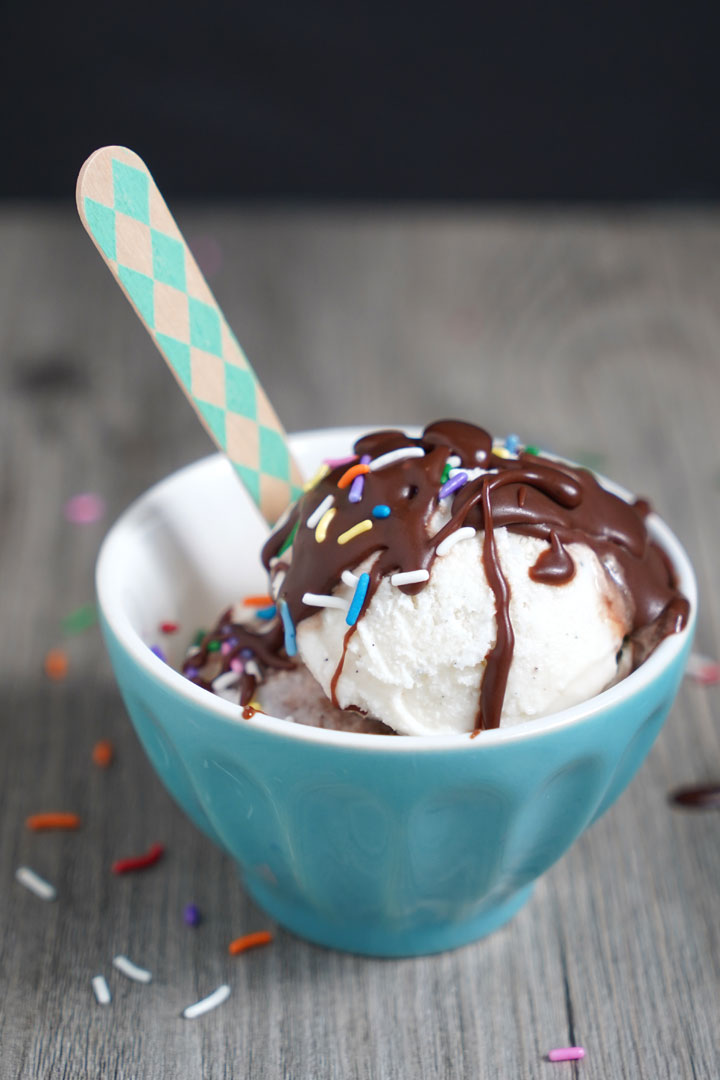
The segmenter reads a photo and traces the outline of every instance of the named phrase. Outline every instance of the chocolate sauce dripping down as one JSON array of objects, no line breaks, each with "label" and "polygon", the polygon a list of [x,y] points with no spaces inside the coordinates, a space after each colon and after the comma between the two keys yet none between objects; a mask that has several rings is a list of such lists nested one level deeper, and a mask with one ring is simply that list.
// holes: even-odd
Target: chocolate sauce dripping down
[{"label": "chocolate sauce dripping down", "polygon": [[[515,642],[509,614],[510,594],[495,550],[494,529],[499,528],[545,540],[549,546],[529,572],[535,581],[558,588],[573,578],[575,567],[567,547],[575,542],[590,546],[616,585],[620,583],[630,610],[636,664],[665,636],[685,626],[689,604],[677,591],[672,570],[662,550],[649,539],[645,526],[646,503],[633,507],[602,488],[588,471],[527,453],[510,459],[493,453],[491,435],[469,423],[445,420],[429,425],[418,439],[395,430],[371,433],[357,441],[354,453],[374,458],[403,447],[421,447],[425,454],[364,474],[362,500],[350,503],[347,490],[337,486],[348,465],[338,466],[302,497],[263,548],[263,563],[270,572],[287,571],[279,591],[296,625],[318,611],[302,603],[305,592],[329,594],[339,585],[342,573],[373,557],[365,611],[381,579],[393,573],[432,567],[438,546],[444,538],[466,524],[483,533],[483,565],[496,601],[497,639],[487,657],[477,721],[479,729],[498,726]],[[485,470],[442,503],[449,508],[450,520],[436,535],[430,536],[431,518],[439,506],[438,493],[449,456],[458,456],[461,468]],[[278,622],[263,638],[262,666],[288,666],[291,662],[282,658],[283,632]],[[328,495],[333,495],[335,512],[322,544],[305,522]],[[339,536],[366,518],[373,526],[343,545],[336,543]],[[391,508],[388,518],[374,518],[371,510],[380,503]],[[400,586],[408,594],[420,593],[426,582]],[[295,529],[295,535],[288,556],[279,554]],[[342,668],[342,660],[333,678],[333,699]],[[351,626],[345,636],[343,656],[354,631]],[[197,667],[195,656],[186,663]]]}]

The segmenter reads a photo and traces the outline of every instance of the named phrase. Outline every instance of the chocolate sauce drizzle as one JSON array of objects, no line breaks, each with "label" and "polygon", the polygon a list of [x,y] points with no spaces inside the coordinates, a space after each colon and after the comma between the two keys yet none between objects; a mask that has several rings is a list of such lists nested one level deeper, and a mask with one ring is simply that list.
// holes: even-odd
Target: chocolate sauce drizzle
[{"label": "chocolate sauce drizzle", "polygon": [[[615,587],[620,586],[628,608],[634,667],[643,661],[663,637],[683,629],[689,613],[688,602],[677,590],[672,569],[662,550],[650,539],[645,526],[646,504],[630,505],[602,488],[589,471],[522,451],[515,456],[494,448],[490,434],[466,422],[446,420],[430,424],[417,439],[395,430],[375,432],[358,440],[353,448],[358,459],[370,458],[371,470],[364,475],[360,501],[349,501],[349,488],[337,486],[349,465],[336,466],[299,500],[263,547],[262,561],[276,584],[277,602],[285,602],[294,625],[319,611],[303,603],[305,592],[329,594],[340,584],[342,574],[373,556],[369,588],[358,618],[363,616],[381,580],[389,575],[420,569],[431,571],[439,544],[459,529],[469,525],[482,535],[482,562],[496,605],[497,639],[486,657],[475,727],[477,731],[498,727],[514,648],[514,636],[510,616],[510,591],[497,554],[494,530],[500,528],[545,540],[548,545],[529,572],[532,580],[559,588],[574,578],[575,566],[567,545],[578,542],[592,548]],[[253,649],[261,666],[282,667],[292,663],[282,651],[283,631],[278,619],[263,634],[230,622],[227,612],[219,627],[204,641],[200,652],[187,660],[184,670],[199,668],[208,659],[207,644],[223,636],[233,641],[233,651],[223,656],[222,671],[242,649]],[[439,491],[447,475],[448,458],[455,456],[459,470],[483,470],[442,501],[451,518],[432,536],[431,521],[440,504]],[[334,514],[321,543],[307,521],[327,497],[332,495]],[[374,459],[406,447],[422,449],[425,453],[372,470]],[[345,634],[343,654],[332,680],[333,704],[347,645],[356,627],[351,626]],[[337,538],[365,520],[373,525],[341,545]],[[399,586],[407,594],[417,594],[427,585],[425,581]],[[247,704],[252,694],[248,683],[241,687],[241,704]],[[373,516],[376,505],[391,509],[387,517]]]}]

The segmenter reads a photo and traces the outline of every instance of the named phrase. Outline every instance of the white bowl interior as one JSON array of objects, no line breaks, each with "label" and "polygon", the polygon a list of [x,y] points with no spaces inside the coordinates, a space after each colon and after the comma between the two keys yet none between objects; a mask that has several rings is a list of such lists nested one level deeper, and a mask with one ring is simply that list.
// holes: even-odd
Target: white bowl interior
[{"label": "white bowl interior", "polygon": [[[212,455],[178,472],[151,488],[123,514],[107,535],[98,560],[97,587],[101,608],[116,636],[135,657],[181,693],[202,694],[205,706],[218,714],[237,719],[237,708],[198,689],[151,655],[145,646],[160,643],[174,668],[180,664],[197,628],[211,628],[221,611],[244,594],[267,591],[267,580],[260,561],[260,550],[269,530],[223,455]],[[637,683],[651,679],[656,671],[680,651],[694,621],[697,603],[696,586],[692,568],[679,542],[661,520],[652,514],[648,522],[651,533],[667,552],[678,573],[680,587],[690,601],[693,613],[687,631],[667,638],[641,667],[621,683],[588,702],[542,720],[484,734],[484,741],[520,737],[527,731],[569,722],[630,691]],[[367,428],[339,428],[291,435],[293,450],[306,477],[313,474],[322,458],[351,454],[352,444]],[[389,744],[386,737],[323,732],[322,737],[334,741],[335,736]],[[466,734],[429,739],[432,745],[466,743]],[[181,632],[170,636],[160,635],[161,622],[178,622]],[[388,741],[395,746],[429,740],[407,737]],[[618,494],[627,496],[623,488],[607,483]],[[301,726],[273,720],[295,730]]]}]

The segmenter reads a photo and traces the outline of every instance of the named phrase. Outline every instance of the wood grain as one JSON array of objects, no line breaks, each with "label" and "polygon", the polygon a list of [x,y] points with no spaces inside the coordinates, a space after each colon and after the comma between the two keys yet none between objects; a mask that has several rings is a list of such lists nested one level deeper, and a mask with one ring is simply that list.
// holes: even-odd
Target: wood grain
[{"label": "wood grain", "polygon": [[[719,814],[671,810],[665,794],[681,783],[720,777],[720,690],[688,682],[644,769],[615,806],[538,885],[533,899],[509,926],[481,943],[434,958],[377,962],[314,948],[279,931],[273,946],[229,958],[227,942],[268,922],[244,896],[230,861],[189,825],[156,779],[124,715],[96,629],[67,641],[71,674],[60,684],[42,675],[42,655],[60,641],[60,619],[93,597],[93,561],[106,523],[81,528],[65,523],[61,506],[76,491],[98,491],[114,516],[149,484],[212,447],[74,218],[74,210],[12,208],[0,212],[0,565],[3,647],[0,657],[0,1073],[1,1077],[250,1078],[542,1078],[555,1073],[589,1080],[707,1078],[720,1076]],[[457,413],[592,463],[652,500],[682,537],[699,571],[702,605],[696,647],[714,657],[720,652],[720,426],[720,215],[657,212],[620,215],[443,212],[179,210],[178,219],[191,242],[220,249],[223,266],[210,283],[289,429],[336,423],[415,422]],[[168,846],[165,861],[143,875],[113,878],[110,862],[160,840]],[[31,834],[23,824],[28,814],[48,810],[76,811],[85,824],[77,834]],[[25,862],[58,887],[58,902],[46,905],[16,885],[13,870]],[[196,1022],[180,1020],[181,1009],[226,981],[234,988],[229,1002]],[[133,984],[110,968],[118,951],[154,972],[151,986]],[[579,1065],[549,1065],[547,1049],[572,1042],[584,1044],[588,1057]],[[99,737],[114,740],[118,760],[107,772],[92,765],[90,750]],[[101,971],[108,977],[114,1000],[106,1009],[95,1005],[89,979]],[[205,915],[196,931],[183,924],[183,907],[193,901]]]}]

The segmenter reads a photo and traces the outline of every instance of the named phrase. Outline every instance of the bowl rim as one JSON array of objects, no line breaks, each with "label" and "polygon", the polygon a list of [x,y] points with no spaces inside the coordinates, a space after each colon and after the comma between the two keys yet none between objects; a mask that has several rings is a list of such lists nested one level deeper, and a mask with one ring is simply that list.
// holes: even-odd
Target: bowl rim
[{"label": "bowl rim", "polygon": [[[196,705],[215,720],[236,730],[241,727],[304,742],[318,742],[325,746],[376,752],[404,753],[433,750],[467,750],[468,744],[479,748],[526,741],[578,724],[643,693],[655,678],[674,663],[692,636],[697,618],[697,584],[691,562],[675,534],[657,514],[651,513],[646,520],[650,533],[668,555],[677,574],[679,587],[690,602],[690,615],[685,629],[664,639],[643,664],[617,684],[586,701],[556,713],[503,728],[492,729],[473,739],[469,732],[440,735],[404,735],[395,737],[318,728],[258,712],[245,720],[239,707],[190,682],[178,671],[160,659],[142,639],[123,609],[115,566],[122,557],[124,539],[152,503],[173,487],[181,488],[205,471],[227,466],[228,460],[223,453],[213,453],[172,472],[137,497],[114,522],[104,539],[97,557],[95,583],[101,617],[126,654],[147,676],[160,683],[171,696]],[[351,438],[372,430],[371,425],[362,427],[354,426],[304,430],[288,435],[291,443],[329,435]],[[632,497],[628,490],[596,473],[603,485],[626,500]],[[413,424],[402,430],[413,430]]]}]

